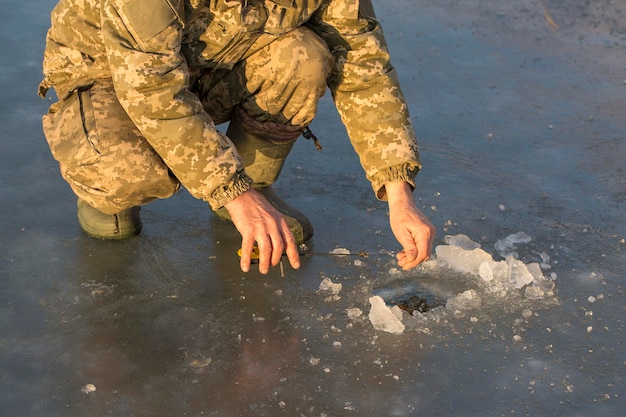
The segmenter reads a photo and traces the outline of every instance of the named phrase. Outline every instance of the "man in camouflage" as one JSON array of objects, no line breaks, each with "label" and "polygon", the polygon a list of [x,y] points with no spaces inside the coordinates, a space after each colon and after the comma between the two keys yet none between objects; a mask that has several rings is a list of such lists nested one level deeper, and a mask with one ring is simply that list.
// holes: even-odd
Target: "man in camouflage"
[{"label": "man in camouflage", "polygon": [[[270,265],[276,265],[285,251],[294,269],[300,265],[296,244],[308,240],[313,232],[307,218],[276,196],[271,188],[295,139],[307,129],[315,114],[318,101],[329,86],[343,122],[377,198],[388,201],[391,228],[404,250],[398,254],[399,265],[408,270],[429,257],[435,233],[432,225],[416,207],[411,194],[420,164],[415,136],[395,72],[390,62],[382,31],[368,0],[61,0],[52,11],[44,59],[44,77],[38,93],[42,96],[53,86],[58,98],[42,121],[53,156],[59,161],[62,174],[78,197],[78,219],[84,231],[99,238],[124,238],[140,233],[139,207],[157,198],[168,198],[183,184],[193,196],[206,201],[220,217],[231,219],[242,236],[241,268],[247,272],[254,243],[258,244],[260,272],[266,273]],[[226,135],[216,130],[215,125],[230,121]]]}]

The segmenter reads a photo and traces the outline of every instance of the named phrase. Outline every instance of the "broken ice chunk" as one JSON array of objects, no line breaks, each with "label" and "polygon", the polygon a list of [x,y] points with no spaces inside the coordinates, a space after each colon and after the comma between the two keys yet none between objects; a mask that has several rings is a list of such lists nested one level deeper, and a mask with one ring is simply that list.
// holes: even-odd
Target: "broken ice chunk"
[{"label": "broken ice chunk", "polygon": [[529,243],[532,239],[530,236],[523,232],[517,232],[519,233],[512,234],[503,239],[499,240],[494,244],[494,248],[498,251],[503,258],[505,258],[514,254],[517,248],[516,244],[523,243]]},{"label": "broken ice chunk", "polygon": [[520,289],[529,284],[533,282],[534,278],[532,273],[528,269],[527,265],[509,255],[506,260],[508,267],[508,273],[509,271],[508,279],[509,283],[516,289]]},{"label": "broken ice chunk", "polygon": [[92,393],[96,391],[96,386],[93,384],[89,383],[89,384],[84,385],[81,389],[82,392],[86,394]]},{"label": "broken ice chunk", "polygon": [[[392,310],[388,307],[380,296],[371,296],[369,300],[371,307],[368,317],[369,317],[370,321],[375,329],[394,334],[401,334],[404,332],[405,326]],[[400,316],[401,318],[401,311]]]},{"label": "broken ice chunk", "polygon": [[353,321],[361,317],[362,313],[362,311],[358,308],[351,308],[346,310],[346,313],[349,319],[353,320]]},{"label": "broken ice chunk", "polygon": [[493,259],[490,254],[481,249],[466,250],[457,246],[449,246],[441,245],[436,247],[435,251],[437,255],[437,259],[439,259],[450,265],[454,269],[459,271],[478,275],[479,271],[480,265]]},{"label": "broken ice chunk", "polygon": [[491,267],[490,262],[483,262],[479,267],[479,275],[484,281],[488,282],[493,280],[494,276],[493,271]]},{"label": "broken ice chunk", "polygon": [[540,256],[542,260],[542,261],[540,265],[542,270],[548,270],[552,268],[552,267],[549,262],[550,261],[550,257],[546,252],[542,252],[541,254],[540,252]]},{"label": "broken ice chunk", "polygon": [[533,277],[534,282],[540,281],[541,280],[545,278],[542,271],[540,264],[536,263],[530,263],[526,265],[526,266],[529,272]]},{"label": "broken ice chunk", "polygon": [[449,299],[446,304],[446,309],[453,311],[458,310],[462,311],[475,309],[481,307],[481,299],[475,290],[471,289],[461,293],[454,297]]},{"label": "broken ice chunk", "polygon": [[333,283],[331,279],[329,278],[324,278],[320,284],[318,289],[322,292],[328,293],[332,295],[338,295],[342,288],[342,284],[340,283]]},{"label": "broken ice chunk", "polygon": [[453,246],[457,246],[467,250],[471,250],[476,249],[481,247],[480,243],[475,242],[466,235],[462,234],[458,234],[453,236],[446,236],[445,240],[447,244]]},{"label": "broken ice chunk", "polygon": [[545,293],[541,288],[533,286],[528,286],[524,291],[525,296],[530,299],[534,300],[538,300],[542,299],[545,295]]},{"label": "broken ice chunk", "polygon": [[350,253],[350,251],[348,249],[344,248],[335,248],[329,252],[329,254],[336,255],[349,255]]},{"label": "broken ice chunk", "polygon": [[484,281],[489,282],[494,281],[505,283],[508,278],[508,264],[504,261],[497,261],[491,260],[481,264],[479,268],[479,275]]},{"label": "broken ice chunk", "polygon": [[544,294],[553,295],[555,284],[553,280],[547,278],[543,275],[541,266],[536,263],[533,263],[528,265],[529,270],[534,277],[532,285],[537,288],[541,290]]},{"label": "broken ice chunk", "polygon": [[490,264],[494,275],[494,279],[496,279],[503,283],[508,279],[508,269],[509,269],[508,265],[505,261],[501,261],[495,262],[495,261],[491,264]]},{"label": "broken ice chunk", "polygon": [[402,311],[398,305],[390,307],[390,310],[392,313],[397,319],[401,321],[403,317],[403,315]]}]

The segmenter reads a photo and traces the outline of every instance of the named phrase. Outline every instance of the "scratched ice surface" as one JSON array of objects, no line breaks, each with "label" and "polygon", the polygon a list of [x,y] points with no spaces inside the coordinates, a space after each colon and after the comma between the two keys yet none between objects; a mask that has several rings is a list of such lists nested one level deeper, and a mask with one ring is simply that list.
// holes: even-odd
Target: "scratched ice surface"
[{"label": "scratched ice surface", "polygon": [[[385,204],[374,200],[328,97],[324,98],[312,127],[325,149],[320,153],[305,139],[298,142],[277,185],[278,192],[310,216],[317,232],[308,249],[314,252],[368,252],[368,257],[338,256],[304,258],[300,271],[276,268],[268,276],[238,271],[236,252],[239,243],[232,227],[213,218],[206,206],[183,191],[171,199],[150,204],[142,212],[145,228],[140,238],[118,243],[94,241],[80,232],[75,219],[75,201],[48,152],[39,122],[50,101],[36,97],[43,41],[54,1],[8,1],[0,17],[0,197],[0,414],[10,416],[478,416],[621,416],[626,408],[624,381],[625,172],[624,63],[626,22],[616,1],[379,1],[377,6],[420,140],[424,169],[418,176],[417,201],[437,227],[438,257],[410,272],[399,271],[392,256],[399,249],[389,229]],[[376,306],[373,315],[396,324],[373,325],[372,300]]]}]

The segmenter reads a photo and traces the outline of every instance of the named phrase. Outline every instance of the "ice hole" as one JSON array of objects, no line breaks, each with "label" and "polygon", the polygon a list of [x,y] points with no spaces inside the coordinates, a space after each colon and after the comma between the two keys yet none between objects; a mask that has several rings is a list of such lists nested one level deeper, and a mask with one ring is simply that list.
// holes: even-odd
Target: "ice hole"
[{"label": "ice hole", "polygon": [[410,315],[414,315],[415,312],[421,313],[425,313],[437,307],[443,307],[447,304],[448,295],[430,288],[426,286],[422,286],[417,283],[407,284],[408,285],[378,288],[373,294],[380,296],[385,302],[390,307],[396,306]]}]

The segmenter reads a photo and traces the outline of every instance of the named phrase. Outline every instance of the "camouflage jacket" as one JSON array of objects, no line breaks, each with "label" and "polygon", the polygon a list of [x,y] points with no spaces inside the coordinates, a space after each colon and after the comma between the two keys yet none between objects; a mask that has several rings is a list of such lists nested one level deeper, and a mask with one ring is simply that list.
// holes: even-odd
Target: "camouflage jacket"
[{"label": "camouflage jacket", "polygon": [[414,187],[413,179],[420,167],[416,141],[395,71],[391,65],[382,30],[376,19],[359,13],[359,0],[61,0],[51,13],[52,26],[48,32],[43,68],[44,76],[39,92],[42,97],[53,86],[60,99],[100,78],[112,78],[121,104],[147,140],[191,194],[208,202],[216,210],[250,187],[240,159],[230,140],[218,131],[196,96],[189,91],[190,77],[206,68],[230,68],[247,53],[255,52],[249,47],[263,44],[261,36],[268,41],[301,25],[307,25],[325,40],[335,58],[335,66],[328,82],[337,108],[356,152],[378,198],[385,199],[384,183],[390,181],[407,181]]}]

